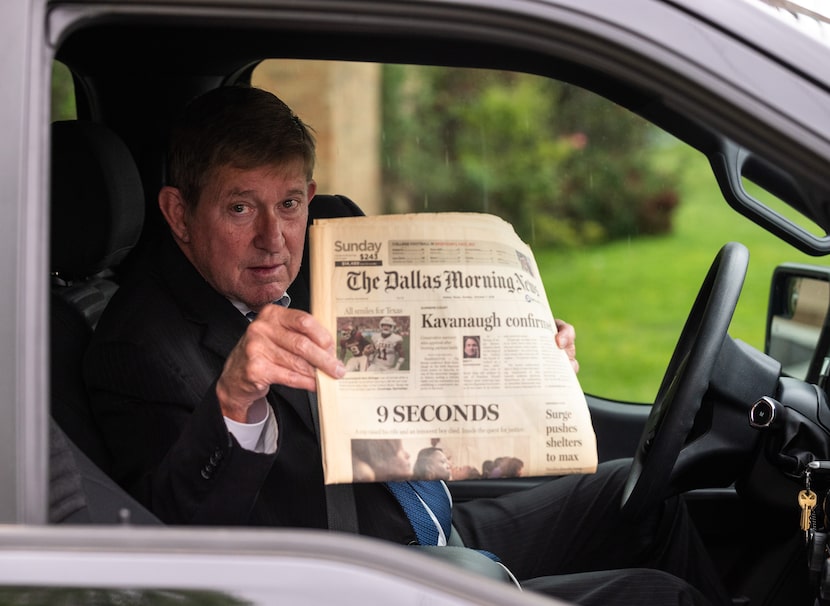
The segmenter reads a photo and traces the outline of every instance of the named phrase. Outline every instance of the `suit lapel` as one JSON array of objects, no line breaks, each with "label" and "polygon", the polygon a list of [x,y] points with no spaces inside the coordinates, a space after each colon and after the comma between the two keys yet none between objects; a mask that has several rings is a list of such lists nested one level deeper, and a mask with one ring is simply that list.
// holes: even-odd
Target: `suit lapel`
[{"label": "suit lapel", "polygon": [[[243,334],[249,323],[230,301],[213,289],[196,270],[169,235],[161,247],[160,257],[156,265],[160,269],[164,280],[183,310],[186,320],[202,327],[202,346],[224,361]],[[278,405],[284,403],[289,405],[312,431],[314,426],[307,392],[279,385],[272,385],[268,398],[279,414]]]}]

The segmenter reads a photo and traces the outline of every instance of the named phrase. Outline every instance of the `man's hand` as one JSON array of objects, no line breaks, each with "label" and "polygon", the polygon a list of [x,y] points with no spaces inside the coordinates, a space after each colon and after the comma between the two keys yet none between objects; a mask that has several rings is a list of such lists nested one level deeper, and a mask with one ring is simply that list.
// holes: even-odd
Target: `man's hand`
[{"label": "man's hand", "polygon": [[345,368],[335,355],[335,341],[319,322],[308,313],[275,305],[266,305],[249,327],[229,355],[217,384],[216,392],[224,416],[242,423],[249,422],[249,410],[254,403],[267,395],[270,385],[277,384],[312,391],[316,390],[315,369],[319,369],[333,377],[340,378],[345,375]]},{"label": "man's hand", "polygon": [[575,357],[575,330],[573,326],[561,320],[557,319],[555,321],[558,331],[555,337],[556,342],[558,347],[566,352],[570,362],[575,372],[579,372],[579,364]]}]

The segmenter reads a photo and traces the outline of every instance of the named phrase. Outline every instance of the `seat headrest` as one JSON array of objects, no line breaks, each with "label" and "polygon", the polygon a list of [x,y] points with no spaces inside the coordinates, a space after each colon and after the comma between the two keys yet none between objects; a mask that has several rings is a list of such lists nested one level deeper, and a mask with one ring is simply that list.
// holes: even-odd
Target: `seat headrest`
[{"label": "seat headrest", "polygon": [[51,271],[67,281],[89,277],[120,263],[138,240],[143,225],[145,205],[142,183],[136,164],[125,143],[102,124],[83,121],[60,121],[52,124],[51,189]]}]

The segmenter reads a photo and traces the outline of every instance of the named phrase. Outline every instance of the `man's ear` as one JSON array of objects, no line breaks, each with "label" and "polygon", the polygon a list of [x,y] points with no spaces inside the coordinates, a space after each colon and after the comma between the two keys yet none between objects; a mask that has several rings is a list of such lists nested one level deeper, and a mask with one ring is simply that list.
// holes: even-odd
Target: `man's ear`
[{"label": "man's ear", "polygon": [[185,243],[190,241],[186,218],[187,206],[183,198],[179,189],[171,186],[165,186],[161,188],[158,197],[158,202],[160,210],[174,235],[177,240]]},{"label": "man's ear", "polygon": [[317,185],[313,179],[308,181],[307,188],[307,194],[308,202],[310,203],[316,193]]}]

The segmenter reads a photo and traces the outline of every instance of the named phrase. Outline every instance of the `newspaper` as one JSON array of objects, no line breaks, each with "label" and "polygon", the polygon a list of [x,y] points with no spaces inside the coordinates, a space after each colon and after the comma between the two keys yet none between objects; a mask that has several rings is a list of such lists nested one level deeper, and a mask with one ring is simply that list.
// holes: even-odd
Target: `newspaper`
[{"label": "newspaper", "polygon": [[336,336],[338,352],[348,372],[340,381],[317,372],[318,398],[325,480],[327,484],[416,479],[452,480],[593,473],[597,464],[596,439],[585,397],[565,352],[554,345],[555,323],[533,254],[508,223],[493,215],[474,213],[421,213],[413,214],[315,220],[310,232],[312,313]]}]

